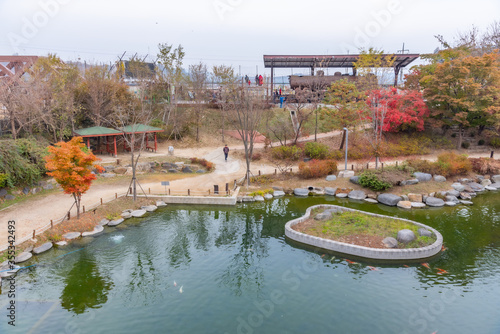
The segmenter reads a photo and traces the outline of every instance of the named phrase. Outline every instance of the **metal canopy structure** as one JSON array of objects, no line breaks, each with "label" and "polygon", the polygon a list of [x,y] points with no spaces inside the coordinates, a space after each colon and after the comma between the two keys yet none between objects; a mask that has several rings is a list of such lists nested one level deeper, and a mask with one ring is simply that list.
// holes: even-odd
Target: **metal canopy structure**
[{"label": "metal canopy structure", "polygon": [[[353,74],[356,75],[356,70],[354,64],[356,63],[360,56],[359,54],[347,54],[345,55],[263,55],[265,69],[266,68],[271,68],[271,87],[273,87],[274,77],[274,68],[309,68],[311,71],[311,75],[314,75],[314,68],[353,68]],[[395,72],[395,80],[394,85],[397,85],[397,77],[401,68],[406,67],[420,56],[419,54],[383,54],[382,57],[390,56],[395,58],[394,63],[391,67],[393,67]]]},{"label": "metal canopy structure", "polygon": [[36,56],[0,56],[0,83],[10,86],[11,84],[15,84],[21,77],[36,61],[38,57]]}]

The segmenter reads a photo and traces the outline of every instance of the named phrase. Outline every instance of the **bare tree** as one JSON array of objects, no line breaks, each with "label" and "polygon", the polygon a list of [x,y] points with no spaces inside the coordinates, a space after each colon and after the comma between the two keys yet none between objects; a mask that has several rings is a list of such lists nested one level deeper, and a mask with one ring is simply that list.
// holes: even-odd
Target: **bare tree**
[{"label": "bare tree", "polygon": [[189,65],[189,76],[191,88],[193,91],[193,95],[195,103],[194,112],[194,116],[196,127],[196,141],[199,142],[199,131],[202,120],[204,116],[205,105],[204,104],[207,100],[205,88],[208,76],[207,67],[201,62],[194,65]]},{"label": "bare tree", "polygon": [[248,89],[240,86],[235,85],[230,87],[225,87],[229,90],[228,93],[227,106],[226,110],[228,115],[228,122],[235,127],[244,144],[245,156],[247,170],[245,174],[247,186],[248,187],[250,183],[250,166],[253,153],[254,141],[257,134],[257,129],[261,121],[264,109],[263,106],[263,101],[257,96],[252,96]]},{"label": "bare tree", "polygon": [[222,142],[226,141],[224,135],[225,121],[225,116],[226,112],[225,108],[227,105],[228,94],[227,93],[229,90],[224,89],[225,86],[234,86],[236,83],[236,78],[234,74],[234,70],[231,66],[221,65],[219,66],[213,66],[212,71],[216,82],[220,85],[216,95],[217,104],[221,112],[221,134]]}]

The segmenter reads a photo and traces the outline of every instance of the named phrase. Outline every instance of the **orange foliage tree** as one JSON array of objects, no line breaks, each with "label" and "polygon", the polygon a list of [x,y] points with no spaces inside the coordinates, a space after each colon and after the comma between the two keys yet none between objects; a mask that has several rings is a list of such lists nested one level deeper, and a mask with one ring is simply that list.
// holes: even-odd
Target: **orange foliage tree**
[{"label": "orange foliage tree", "polygon": [[48,146],[49,155],[45,157],[46,163],[46,167],[50,172],[46,173],[53,177],[63,189],[65,193],[73,195],[77,210],[77,217],[79,218],[80,211],[81,197],[90,187],[92,181],[96,179],[96,175],[92,173],[91,168],[94,167],[100,172],[104,170],[100,165],[93,166],[94,162],[100,159],[88,151],[81,137],[75,137],[68,142],[58,142],[53,146]]}]

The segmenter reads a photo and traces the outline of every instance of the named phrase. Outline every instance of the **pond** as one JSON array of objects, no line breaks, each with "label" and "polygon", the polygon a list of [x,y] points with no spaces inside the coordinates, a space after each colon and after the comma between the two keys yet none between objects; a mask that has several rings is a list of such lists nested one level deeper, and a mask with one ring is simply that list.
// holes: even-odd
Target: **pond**
[{"label": "pond", "polygon": [[[0,298],[0,333],[315,333],[500,333],[500,193],[487,193],[474,199],[475,205],[405,211],[396,208],[325,197],[303,198],[288,197],[262,203],[241,204],[235,207],[193,206],[171,205],[143,220],[130,220],[95,239],[82,240],[64,249],[53,250],[28,262],[37,265],[21,271],[16,278],[16,327],[8,326],[6,316],[8,299],[5,280]],[[378,263],[352,259],[358,264],[345,261],[345,256],[327,253],[288,242],[284,236],[284,225],[289,220],[303,215],[308,206],[323,203],[334,204],[418,221],[435,228],[443,234],[446,250],[438,257],[428,261],[428,268],[418,263]]]}]

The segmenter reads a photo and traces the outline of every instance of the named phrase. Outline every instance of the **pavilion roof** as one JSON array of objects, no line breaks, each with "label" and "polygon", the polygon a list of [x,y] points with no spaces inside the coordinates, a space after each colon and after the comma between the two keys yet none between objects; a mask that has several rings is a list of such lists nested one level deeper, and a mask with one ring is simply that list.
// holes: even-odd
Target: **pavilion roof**
[{"label": "pavilion roof", "polygon": [[142,124],[135,124],[133,125],[129,125],[121,128],[122,131],[126,133],[136,133],[155,132],[163,132],[164,130],[160,128],[154,127],[148,125]]},{"label": "pavilion roof", "polygon": [[84,137],[98,137],[102,136],[121,135],[122,133],[123,132],[117,130],[105,127],[98,126],[94,126],[96,127],[84,128],[75,130],[74,133],[79,136]]}]

